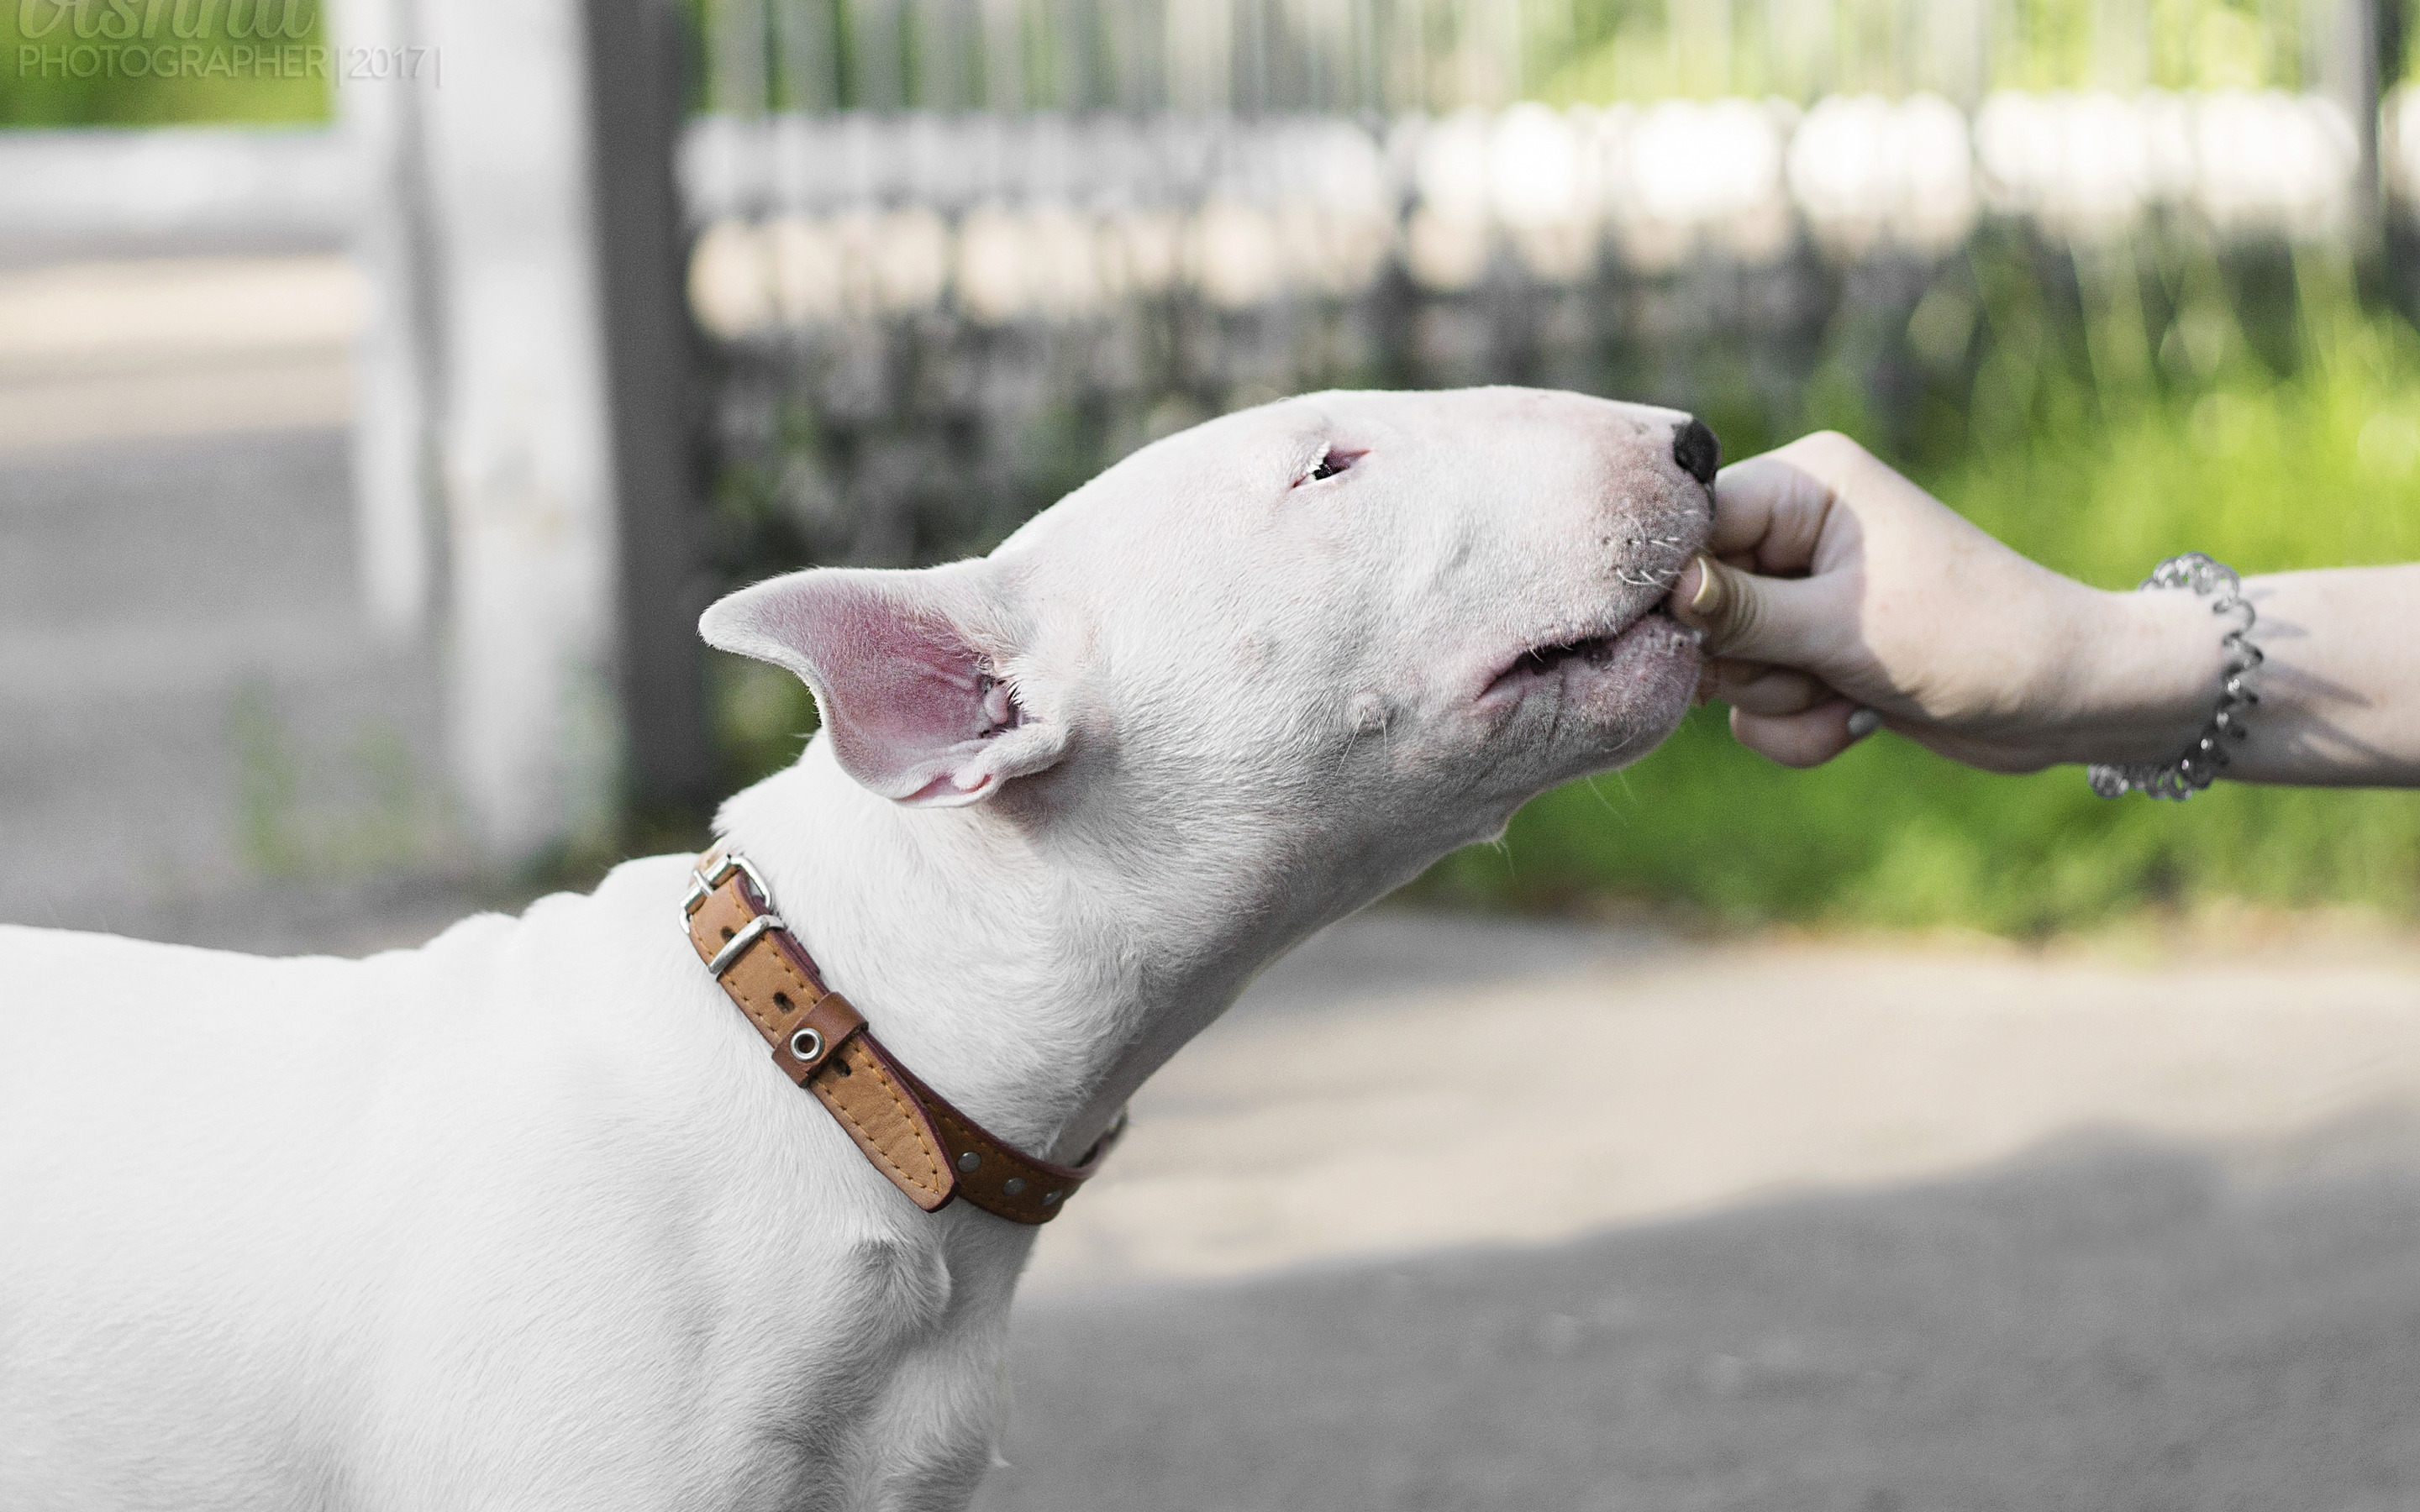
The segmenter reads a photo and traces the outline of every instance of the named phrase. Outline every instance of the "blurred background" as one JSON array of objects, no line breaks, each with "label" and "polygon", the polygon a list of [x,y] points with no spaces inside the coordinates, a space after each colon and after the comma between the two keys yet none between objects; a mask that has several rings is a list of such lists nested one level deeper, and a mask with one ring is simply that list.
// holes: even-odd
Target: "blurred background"
[{"label": "blurred background", "polygon": [[[0,18],[0,918],[275,950],[379,949],[641,853],[702,843],[717,798],[793,759],[814,711],[787,674],[702,652],[690,627],[719,591],[803,563],[914,564],[977,553],[1126,451],[1218,412],[1321,386],[1552,385],[1695,409],[1738,457],[1821,425],[1846,429],[2021,550],[2113,589],[2188,548],[2254,572],[2420,558],[2420,8],[2385,0],[26,0]],[[2219,786],[2184,807],[2094,800],[2075,771],[1984,779],[1885,737],[1801,775],[1735,748],[1712,710],[1625,773],[1565,789],[1280,970],[1151,1091],[1119,1170],[1044,1243],[1020,1346],[1018,1425],[987,1505],[2420,1506],[2420,1143],[2418,800]],[[1534,1129],[1402,1049],[1448,995],[1481,998],[1561,1053]],[[1441,1127],[1493,1197],[1429,1211]],[[1559,1150],[1527,1185],[1500,1174],[1536,1148]]]}]

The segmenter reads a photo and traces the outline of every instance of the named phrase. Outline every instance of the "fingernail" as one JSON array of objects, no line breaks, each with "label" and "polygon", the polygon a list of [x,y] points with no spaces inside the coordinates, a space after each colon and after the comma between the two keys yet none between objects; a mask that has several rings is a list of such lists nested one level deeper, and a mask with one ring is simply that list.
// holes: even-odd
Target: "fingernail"
[{"label": "fingernail", "polygon": [[1883,717],[1873,709],[1861,707],[1853,712],[1846,722],[1847,733],[1853,740],[1862,739],[1882,726]]},{"label": "fingernail", "polygon": [[1711,617],[1722,600],[1722,589],[1715,563],[1701,552],[1694,558],[1692,564],[1698,572],[1699,583],[1686,602],[1676,604],[1676,609],[1685,617],[1702,619]]}]

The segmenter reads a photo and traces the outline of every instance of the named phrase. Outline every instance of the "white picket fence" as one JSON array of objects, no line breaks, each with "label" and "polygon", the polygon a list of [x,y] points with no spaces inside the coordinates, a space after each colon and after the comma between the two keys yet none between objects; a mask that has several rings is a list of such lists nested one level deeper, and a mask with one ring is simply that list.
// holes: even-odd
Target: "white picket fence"
[{"label": "white picket fence", "polygon": [[[2029,217],[2058,238],[2105,238],[2156,211],[2189,211],[2221,236],[2341,237],[2356,206],[2360,144],[2340,105],[2323,96],[2249,93],[1993,95],[1971,118],[1939,97],[1832,96],[1803,112],[1781,102],[1725,100],[1556,111],[1540,104],[1401,119],[1376,131],[1341,117],[843,116],[702,119],[688,135],[682,173],[697,235],[690,289],[702,323],[721,337],[946,306],[983,323],[1073,317],[1182,286],[1226,309],[1301,295],[1348,297],[1369,286],[1391,256],[1426,290],[1447,294],[1478,285],[1506,251],[1519,275],[1552,285],[1583,284],[1611,267],[1650,276],[1708,254],[1755,265],[1792,253],[1800,228],[1835,259],[1894,252],[1934,257],[1961,244],[1986,212]],[[2390,104],[2388,139],[2420,146],[2420,133],[2391,129],[2414,115],[2420,96],[2405,90]],[[2420,183],[2412,157],[2390,152],[2387,164],[2401,187]]]}]

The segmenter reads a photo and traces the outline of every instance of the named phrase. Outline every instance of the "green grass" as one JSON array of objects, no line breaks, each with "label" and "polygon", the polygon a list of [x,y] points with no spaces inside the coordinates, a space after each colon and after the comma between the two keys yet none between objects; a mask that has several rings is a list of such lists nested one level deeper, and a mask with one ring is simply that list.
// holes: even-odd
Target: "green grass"
[{"label": "green grass", "polygon": [[[1678,904],[1732,920],[1785,919],[1901,927],[1962,926],[2017,935],[2106,924],[2122,914],[2234,899],[2278,906],[2363,904],[2408,920],[2420,909],[2420,795],[2282,790],[2224,783],[2182,805],[2095,799],[2074,767],[2018,779],[1979,775],[1885,734],[1815,772],[1791,772],[1736,746],[1719,707],[1697,710],[1665,748],[1624,773],[1556,791],[1526,808],[1500,846],[1477,846],[1449,858],[1418,887],[1427,896],[1499,907],[1560,907],[1616,897]],[[2129,588],[2162,556],[2201,548],[2246,572],[2420,560],[2420,336],[2393,314],[2363,314],[2326,267],[2301,268],[2288,373],[2263,363],[2226,305],[2188,303],[2162,329],[2114,301],[2062,332],[2034,288],[1987,313],[1965,404],[1938,413],[1910,469],[1940,496],[2016,548],[2086,581]],[[1966,287],[1992,285],[1987,267]]]}]

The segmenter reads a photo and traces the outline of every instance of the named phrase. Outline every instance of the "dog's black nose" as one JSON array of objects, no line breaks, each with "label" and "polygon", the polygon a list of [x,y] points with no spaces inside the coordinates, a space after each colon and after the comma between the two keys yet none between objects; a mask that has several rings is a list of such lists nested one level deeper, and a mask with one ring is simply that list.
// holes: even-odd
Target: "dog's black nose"
[{"label": "dog's black nose", "polygon": [[1681,467],[1703,485],[1712,487],[1720,458],[1720,443],[1714,432],[1699,419],[1692,417],[1676,428],[1672,453]]}]

